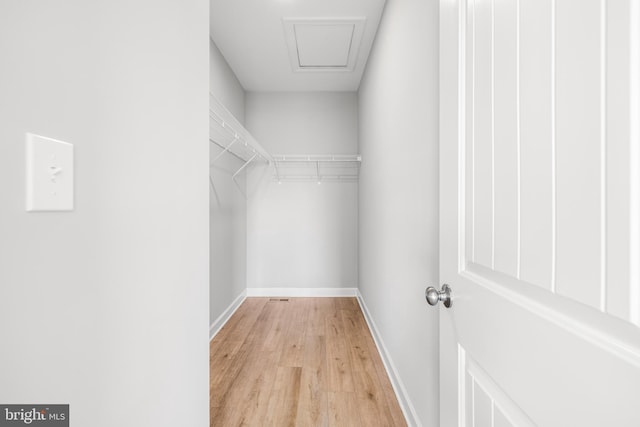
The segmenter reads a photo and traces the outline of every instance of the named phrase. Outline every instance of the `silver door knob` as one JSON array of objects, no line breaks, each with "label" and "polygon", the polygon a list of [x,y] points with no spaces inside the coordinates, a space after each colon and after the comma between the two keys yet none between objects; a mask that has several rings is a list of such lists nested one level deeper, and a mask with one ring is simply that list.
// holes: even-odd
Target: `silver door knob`
[{"label": "silver door knob", "polygon": [[425,291],[425,297],[429,305],[435,306],[438,302],[442,301],[445,307],[447,308],[451,307],[452,303],[451,296],[451,288],[445,283],[440,291],[433,287],[428,287]]}]

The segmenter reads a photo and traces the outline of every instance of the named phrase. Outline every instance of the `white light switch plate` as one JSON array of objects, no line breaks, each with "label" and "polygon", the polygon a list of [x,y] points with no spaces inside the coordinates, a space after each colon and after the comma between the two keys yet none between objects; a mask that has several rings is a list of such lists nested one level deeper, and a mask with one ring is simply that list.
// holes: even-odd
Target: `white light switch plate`
[{"label": "white light switch plate", "polygon": [[26,179],[27,188],[26,197],[26,211],[69,211],[74,209],[74,161],[73,156],[74,152],[72,144],[33,134],[28,133],[26,137],[26,170],[27,174]]}]

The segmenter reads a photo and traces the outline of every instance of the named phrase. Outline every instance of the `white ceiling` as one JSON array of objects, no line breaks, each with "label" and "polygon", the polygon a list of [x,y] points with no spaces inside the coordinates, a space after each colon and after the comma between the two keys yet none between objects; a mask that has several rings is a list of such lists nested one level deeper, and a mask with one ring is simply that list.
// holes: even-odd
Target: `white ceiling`
[{"label": "white ceiling", "polygon": [[222,53],[246,91],[357,91],[381,16],[385,0],[210,0],[210,36]]}]

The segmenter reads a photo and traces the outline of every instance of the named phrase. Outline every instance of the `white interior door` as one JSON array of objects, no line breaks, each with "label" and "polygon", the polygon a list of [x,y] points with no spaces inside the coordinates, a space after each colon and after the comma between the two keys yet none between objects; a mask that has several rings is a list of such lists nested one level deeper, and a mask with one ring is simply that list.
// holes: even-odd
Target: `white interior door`
[{"label": "white interior door", "polygon": [[640,426],[640,0],[442,0],[441,5],[441,280],[453,289],[453,305],[448,310],[440,303],[441,351],[441,426]]}]

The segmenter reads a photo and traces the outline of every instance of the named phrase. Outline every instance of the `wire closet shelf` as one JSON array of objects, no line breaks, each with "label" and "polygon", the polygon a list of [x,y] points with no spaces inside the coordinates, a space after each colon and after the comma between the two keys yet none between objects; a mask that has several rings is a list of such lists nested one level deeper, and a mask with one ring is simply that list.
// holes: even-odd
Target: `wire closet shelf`
[{"label": "wire closet shelf", "polygon": [[243,164],[237,169],[233,175],[233,180],[253,162],[262,162],[270,164],[273,162],[273,158],[240,123],[226,107],[210,94],[209,121],[210,125],[209,138],[210,142],[220,148],[220,150],[211,162],[210,166],[213,167],[224,155],[231,155],[240,160]]},{"label": "wire closet shelf", "polygon": [[[214,167],[224,156],[230,155],[243,162],[232,175],[232,179],[238,185],[236,178],[252,164],[263,163],[273,166],[273,179],[281,183],[285,181],[310,182],[327,182],[358,181],[361,156],[356,154],[338,154],[312,155],[302,154],[273,156],[260,145],[255,139],[222,103],[210,94],[209,120],[210,124],[209,141],[219,148],[209,166]],[[210,175],[211,186],[213,185]]]},{"label": "wire closet shelf", "polygon": [[361,160],[361,155],[274,155],[273,160],[275,172],[272,178],[279,183],[286,181],[301,182],[315,182],[319,183],[326,182],[358,181],[359,171]]}]

